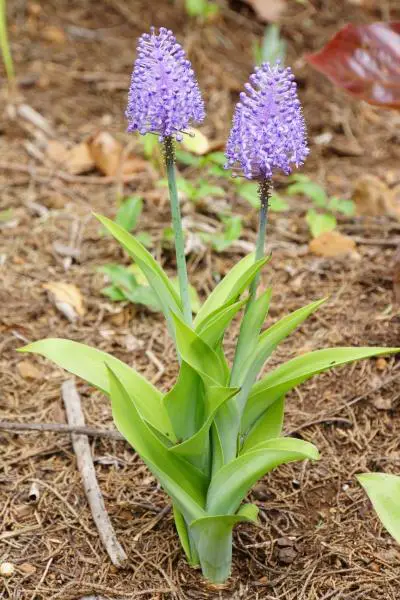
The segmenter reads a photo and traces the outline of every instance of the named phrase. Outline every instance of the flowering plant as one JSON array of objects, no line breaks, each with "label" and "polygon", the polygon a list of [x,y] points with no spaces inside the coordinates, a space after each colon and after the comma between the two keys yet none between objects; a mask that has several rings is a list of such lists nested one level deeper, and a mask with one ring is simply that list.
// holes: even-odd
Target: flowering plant
[{"label": "flowering plant", "polygon": [[[254,504],[242,504],[252,486],[259,478],[281,464],[296,460],[318,459],[317,448],[304,440],[281,436],[285,394],[314,375],[335,366],[371,356],[396,351],[384,348],[336,348],[319,350],[293,358],[256,381],[263,366],[279,343],[325,301],[319,300],[298,310],[261,332],[270,304],[271,288],[257,295],[260,272],[269,259],[264,255],[265,235],[272,174],[278,168],[289,174],[293,165],[300,165],[308,154],[305,126],[291,69],[265,64],[258,68],[240,97],[227,147],[227,167],[239,167],[246,177],[259,181],[260,215],[256,252],[242,259],[212,291],[192,321],[180,210],[175,181],[174,148],[191,122],[201,122],[204,117],[204,105],[190,62],[170,31],[162,29],[141,36],[131,84],[127,112],[128,130],[157,134],[163,146],[169,187],[179,283],[179,294],[161,267],[141,243],[116,223],[102,216],[97,218],[125,249],[143,273],[157,297],[176,347],[180,368],[176,384],[164,395],[133,369],[108,354],[76,342],[58,339],[47,339],[28,345],[22,351],[39,353],[100,389],[111,397],[113,417],[117,428],[138,453],[171,498],[177,530],[190,565],[200,564],[204,575],[213,582],[223,582],[230,574],[232,550],[232,528],[239,522],[256,520],[258,509]],[[243,308],[244,312],[232,367],[228,364],[223,348],[224,333],[232,320]]]}]

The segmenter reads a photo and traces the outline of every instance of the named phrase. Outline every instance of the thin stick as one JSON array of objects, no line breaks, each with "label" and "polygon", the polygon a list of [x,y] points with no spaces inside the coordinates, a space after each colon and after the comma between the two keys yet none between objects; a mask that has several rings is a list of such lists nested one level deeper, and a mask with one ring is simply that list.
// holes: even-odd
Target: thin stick
[{"label": "thin stick", "polygon": [[192,325],[192,314],[189,290],[189,286],[184,247],[184,240],[179,201],[176,184],[174,160],[174,142],[172,137],[166,137],[164,142],[165,160],[168,181],[174,237],[180,294],[185,322],[190,326]]},{"label": "thin stick", "polygon": [[64,433],[68,434],[72,433],[85,435],[91,437],[96,437],[120,440],[124,440],[123,436],[118,431],[108,430],[100,430],[93,428],[82,426],[71,426],[66,424],[50,423],[18,423],[10,421],[0,421],[0,430],[18,431],[23,432],[34,431],[47,432]]},{"label": "thin stick", "polygon": [[[118,567],[123,567],[127,560],[127,557],[122,547],[119,543],[105,507],[104,500],[99,487],[97,480],[88,439],[80,435],[72,434],[72,445],[77,458],[77,463],[82,479],[83,485],[93,517],[103,544],[113,564]],[[74,380],[70,379],[63,383],[62,388],[62,396],[66,410],[67,420],[71,426],[84,426],[84,416],[82,411],[80,398],[75,385]]]}]

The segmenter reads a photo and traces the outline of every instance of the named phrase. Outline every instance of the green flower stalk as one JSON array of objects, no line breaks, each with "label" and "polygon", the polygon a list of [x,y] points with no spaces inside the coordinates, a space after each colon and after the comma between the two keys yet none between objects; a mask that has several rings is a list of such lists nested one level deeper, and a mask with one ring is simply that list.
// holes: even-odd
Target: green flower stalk
[{"label": "green flower stalk", "polygon": [[185,322],[190,326],[192,325],[192,314],[189,290],[189,285],[185,255],[185,247],[181,216],[180,206],[177,189],[175,173],[174,156],[174,141],[172,136],[167,136],[164,140],[164,150],[170,200],[173,230],[174,232],[176,259],[180,293],[182,303]]}]

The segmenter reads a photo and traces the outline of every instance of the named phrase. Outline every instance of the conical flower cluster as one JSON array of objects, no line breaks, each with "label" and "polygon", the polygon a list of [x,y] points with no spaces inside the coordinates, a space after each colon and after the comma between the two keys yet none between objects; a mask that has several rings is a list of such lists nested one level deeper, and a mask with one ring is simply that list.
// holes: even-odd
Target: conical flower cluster
[{"label": "conical flower cluster", "polygon": [[158,34],[153,27],[150,34],[143,34],[139,39],[137,51],[137,58],[134,66],[129,93],[126,114],[129,132],[138,131],[142,134],[151,133],[156,133],[163,139],[169,136],[174,136],[178,140],[182,138],[182,134],[192,122],[197,123],[202,122],[205,116],[204,105],[196,78],[190,62],[187,58],[183,49],[169,29],[160,28]]},{"label": "conical flower cluster", "polygon": [[293,165],[298,166],[302,164],[308,153],[305,124],[293,74],[290,68],[282,68],[279,63],[273,66],[265,62],[261,67],[257,67],[249,82],[245,86],[246,91],[241,93],[233,118],[233,124],[226,148],[227,168],[238,166],[246,178],[271,179],[274,169],[280,169],[286,174],[290,173]]}]

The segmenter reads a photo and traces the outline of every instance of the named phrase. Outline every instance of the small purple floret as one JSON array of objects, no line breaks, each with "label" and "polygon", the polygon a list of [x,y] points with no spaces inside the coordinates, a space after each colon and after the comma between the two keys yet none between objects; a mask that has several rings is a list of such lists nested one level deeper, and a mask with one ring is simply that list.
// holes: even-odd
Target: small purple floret
[{"label": "small purple floret", "polygon": [[151,27],[151,33],[142,35],[139,39],[137,50],[137,58],[135,63],[131,81],[126,112],[129,132],[138,131],[142,134],[150,133],[156,133],[163,139],[169,136],[175,136],[178,140],[182,139],[182,134],[192,122],[199,123],[205,119],[204,103],[191,64],[182,48],[171,31],[161,27],[158,33]]},{"label": "small purple floret", "polygon": [[300,102],[297,95],[297,87],[290,67],[282,68],[278,63],[273,66],[265,62],[261,67],[257,67],[241,95],[234,114],[232,127],[226,148],[227,168],[239,166],[246,178],[271,179],[274,169],[280,169],[288,175],[292,170],[292,165],[298,166],[302,164],[309,152],[307,145],[306,130]]}]

